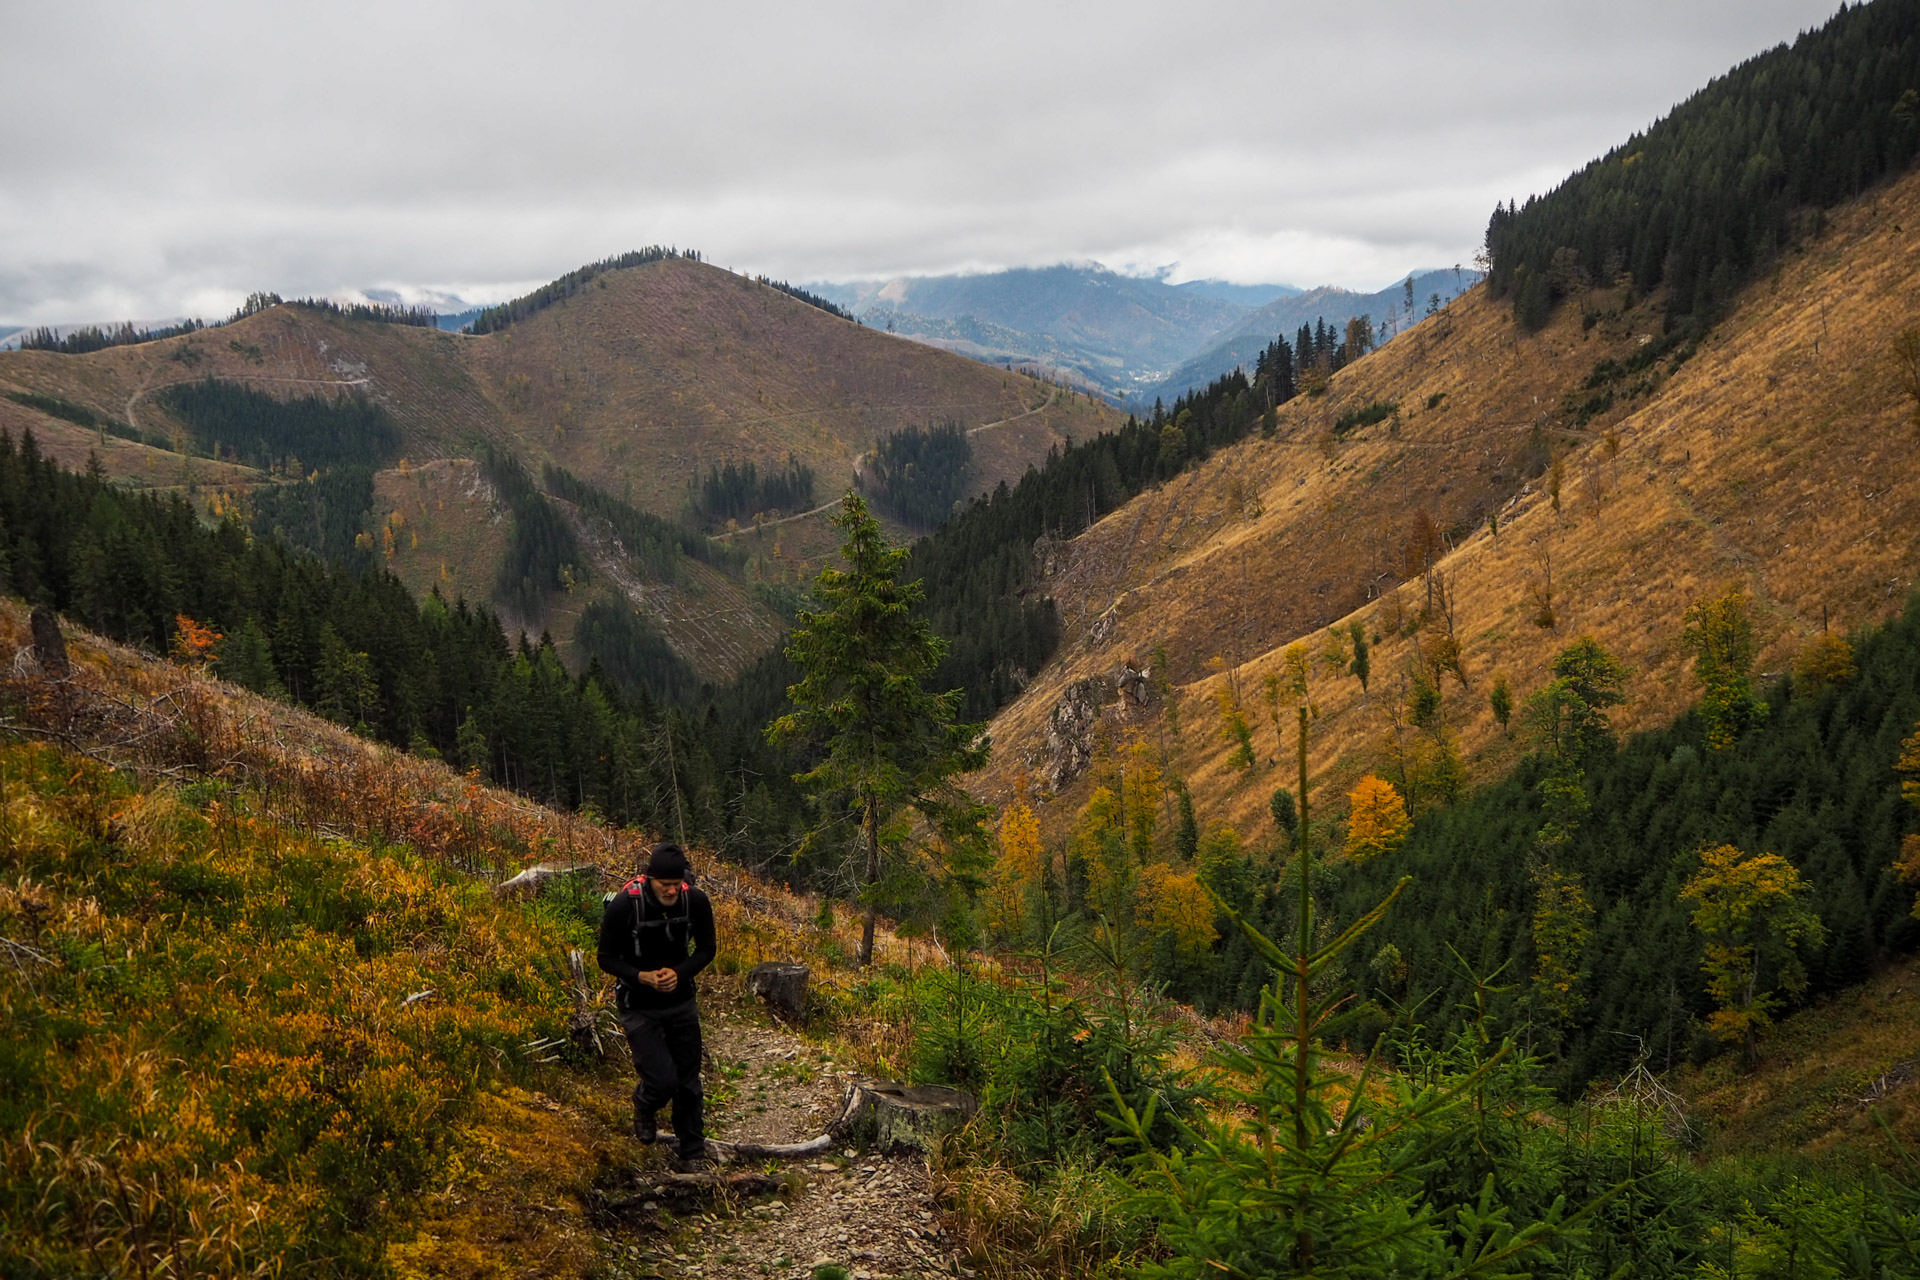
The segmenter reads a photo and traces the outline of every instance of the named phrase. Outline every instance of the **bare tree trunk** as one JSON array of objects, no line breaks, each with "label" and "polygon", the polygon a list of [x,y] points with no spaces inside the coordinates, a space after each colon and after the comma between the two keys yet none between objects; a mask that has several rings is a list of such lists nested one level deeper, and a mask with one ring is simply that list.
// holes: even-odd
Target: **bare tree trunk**
[{"label": "bare tree trunk", "polygon": [[862,968],[871,966],[874,949],[877,913],[875,894],[881,871],[878,831],[878,805],[876,797],[869,795],[866,800],[863,823],[867,844],[866,886],[863,934],[859,957]]}]

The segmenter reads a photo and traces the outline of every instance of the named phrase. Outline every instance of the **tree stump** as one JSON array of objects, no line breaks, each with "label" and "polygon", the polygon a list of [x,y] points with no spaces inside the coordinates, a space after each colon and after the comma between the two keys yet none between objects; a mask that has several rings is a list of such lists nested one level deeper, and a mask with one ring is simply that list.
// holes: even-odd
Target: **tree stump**
[{"label": "tree stump", "polygon": [[931,1155],[943,1137],[965,1125],[977,1111],[977,1102],[972,1096],[955,1089],[930,1085],[907,1085],[887,1080],[861,1086],[863,1094],[861,1113],[849,1128],[865,1145],[884,1153],[912,1150]]},{"label": "tree stump", "polygon": [[747,976],[747,989],[760,997],[777,1020],[792,1025],[797,1025],[805,1021],[807,989],[810,970],[807,965],[767,962],[755,966]]},{"label": "tree stump", "polygon": [[34,645],[35,657],[43,670],[53,676],[63,678],[70,674],[70,664],[64,639],[54,612],[46,606],[38,606],[30,614],[30,624]]},{"label": "tree stump", "polygon": [[977,1102],[970,1094],[939,1086],[913,1086],[891,1081],[867,1081],[850,1084],[839,1117],[819,1136],[800,1142],[785,1144],[736,1144],[710,1139],[708,1152],[719,1160],[800,1158],[824,1154],[846,1142],[886,1153],[908,1150],[931,1155],[942,1137],[962,1127],[977,1111]]}]

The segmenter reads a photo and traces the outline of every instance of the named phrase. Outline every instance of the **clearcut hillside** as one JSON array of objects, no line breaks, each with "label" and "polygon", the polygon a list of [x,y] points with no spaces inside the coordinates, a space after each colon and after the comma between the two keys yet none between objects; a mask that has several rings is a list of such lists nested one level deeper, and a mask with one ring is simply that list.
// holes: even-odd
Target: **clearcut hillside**
[{"label": "clearcut hillside", "polygon": [[[1738,585],[1754,598],[1762,671],[1779,671],[1814,632],[1879,621],[1901,607],[1920,574],[1920,446],[1891,349],[1897,332],[1920,322],[1920,174],[1911,174],[1832,214],[1821,234],[1788,251],[1771,274],[1746,289],[1697,350],[1667,348],[1660,295],[1634,300],[1625,285],[1591,289],[1561,305],[1545,329],[1529,335],[1480,287],[1333,379],[1328,394],[1282,405],[1272,439],[1248,439],[1129,504],[1053,554],[1049,582],[1065,631],[1059,656],[992,725],[1001,750],[983,789],[999,799],[1027,776],[1040,790],[1075,754],[1135,730],[1164,741],[1203,818],[1268,831],[1267,796],[1291,774],[1274,768],[1277,741],[1259,691],[1289,643],[1305,639],[1317,658],[1328,626],[1361,623],[1375,638],[1370,691],[1316,667],[1312,743],[1318,802],[1344,812],[1344,791],[1387,759],[1418,639],[1402,629],[1426,605],[1427,580],[1408,565],[1408,545],[1426,519],[1439,537],[1435,584],[1450,601],[1464,678],[1444,677],[1442,714],[1478,775],[1488,776],[1517,752],[1487,705],[1492,681],[1504,674],[1517,701],[1545,682],[1552,654],[1588,633],[1631,665],[1630,700],[1614,717],[1624,730],[1666,722],[1698,695],[1679,635],[1687,606]],[[1181,714],[1177,738],[1159,710],[1116,699],[1112,677],[1126,664],[1142,670],[1164,648]],[[1235,681],[1254,727],[1259,763],[1233,770],[1214,695]],[[1064,823],[1084,797],[1080,778],[1049,804],[1050,822]],[[1379,421],[1342,428],[1340,419],[1372,406]]]}]

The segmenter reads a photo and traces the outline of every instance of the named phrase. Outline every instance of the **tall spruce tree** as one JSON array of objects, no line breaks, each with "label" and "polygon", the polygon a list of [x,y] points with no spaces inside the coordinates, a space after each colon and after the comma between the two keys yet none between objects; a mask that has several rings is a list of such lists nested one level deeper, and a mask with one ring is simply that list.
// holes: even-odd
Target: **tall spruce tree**
[{"label": "tall spruce tree", "polygon": [[815,741],[825,750],[819,765],[794,779],[820,799],[844,796],[848,810],[858,818],[864,862],[862,965],[871,964],[886,833],[905,809],[913,808],[937,830],[951,830],[975,808],[950,780],[985,764],[989,747],[980,737],[984,725],[955,723],[962,692],[929,693],[920,683],[939,663],[948,646],[915,611],[922,594],[920,583],[898,581],[908,551],[890,546],[862,498],[849,491],[832,523],[843,532],[842,569],[828,565],[816,580],[814,592],[822,608],[801,614],[785,654],[801,670],[801,679],[787,689],[792,710],[767,727],[767,738],[776,745]]}]

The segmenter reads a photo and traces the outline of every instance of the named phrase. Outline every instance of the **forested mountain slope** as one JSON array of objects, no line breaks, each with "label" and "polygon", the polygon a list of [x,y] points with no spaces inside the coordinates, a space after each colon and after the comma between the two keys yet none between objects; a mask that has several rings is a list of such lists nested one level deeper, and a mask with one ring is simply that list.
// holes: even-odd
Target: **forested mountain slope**
[{"label": "forested mountain slope", "polygon": [[[1001,749],[987,789],[1004,796],[1023,772],[1062,777],[1068,788],[1050,810],[1064,823],[1082,793],[1070,780],[1107,725],[1164,738],[1204,820],[1229,819],[1245,832],[1267,829],[1277,743],[1260,694],[1287,644],[1305,637],[1317,657],[1326,627],[1359,622],[1376,641],[1368,690],[1350,676],[1315,675],[1314,772],[1326,804],[1386,760],[1417,662],[1418,638],[1403,632],[1433,592],[1460,648],[1462,676],[1444,675],[1441,720],[1468,757],[1492,767],[1516,752],[1487,705],[1492,682],[1504,674],[1518,700],[1545,682],[1548,660],[1575,637],[1590,633],[1632,668],[1622,728],[1665,723],[1699,693],[1679,638],[1686,608],[1737,583],[1754,597],[1761,670],[1778,670],[1813,632],[1877,621],[1902,604],[1920,566],[1920,484],[1912,399],[1903,391],[1892,342],[1918,320],[1920,176],[1911,174],[1833,213],[1821,233],[1790,248],[1772,276],[1748,287],[1697,350],[1664,336],[1661,296],[1634,298],[1626,286],[1586,292],[1531,335],[1514,323],[1511,306],[1476,289],[1383,350],[1336,373],[1325,397],[1302,396],[1279,408],[1277,432],[1223,450],[1049,554],[1064,635],[1059,657],[993,725]],[[1177,737],[1158,708],[1115,699],[1122,663],[1144,671],[1163,648],[1180,712]],[[1215,695],[1234,684],[1255,731],[1260,763],[1248,771],[1230,767]]]}]

